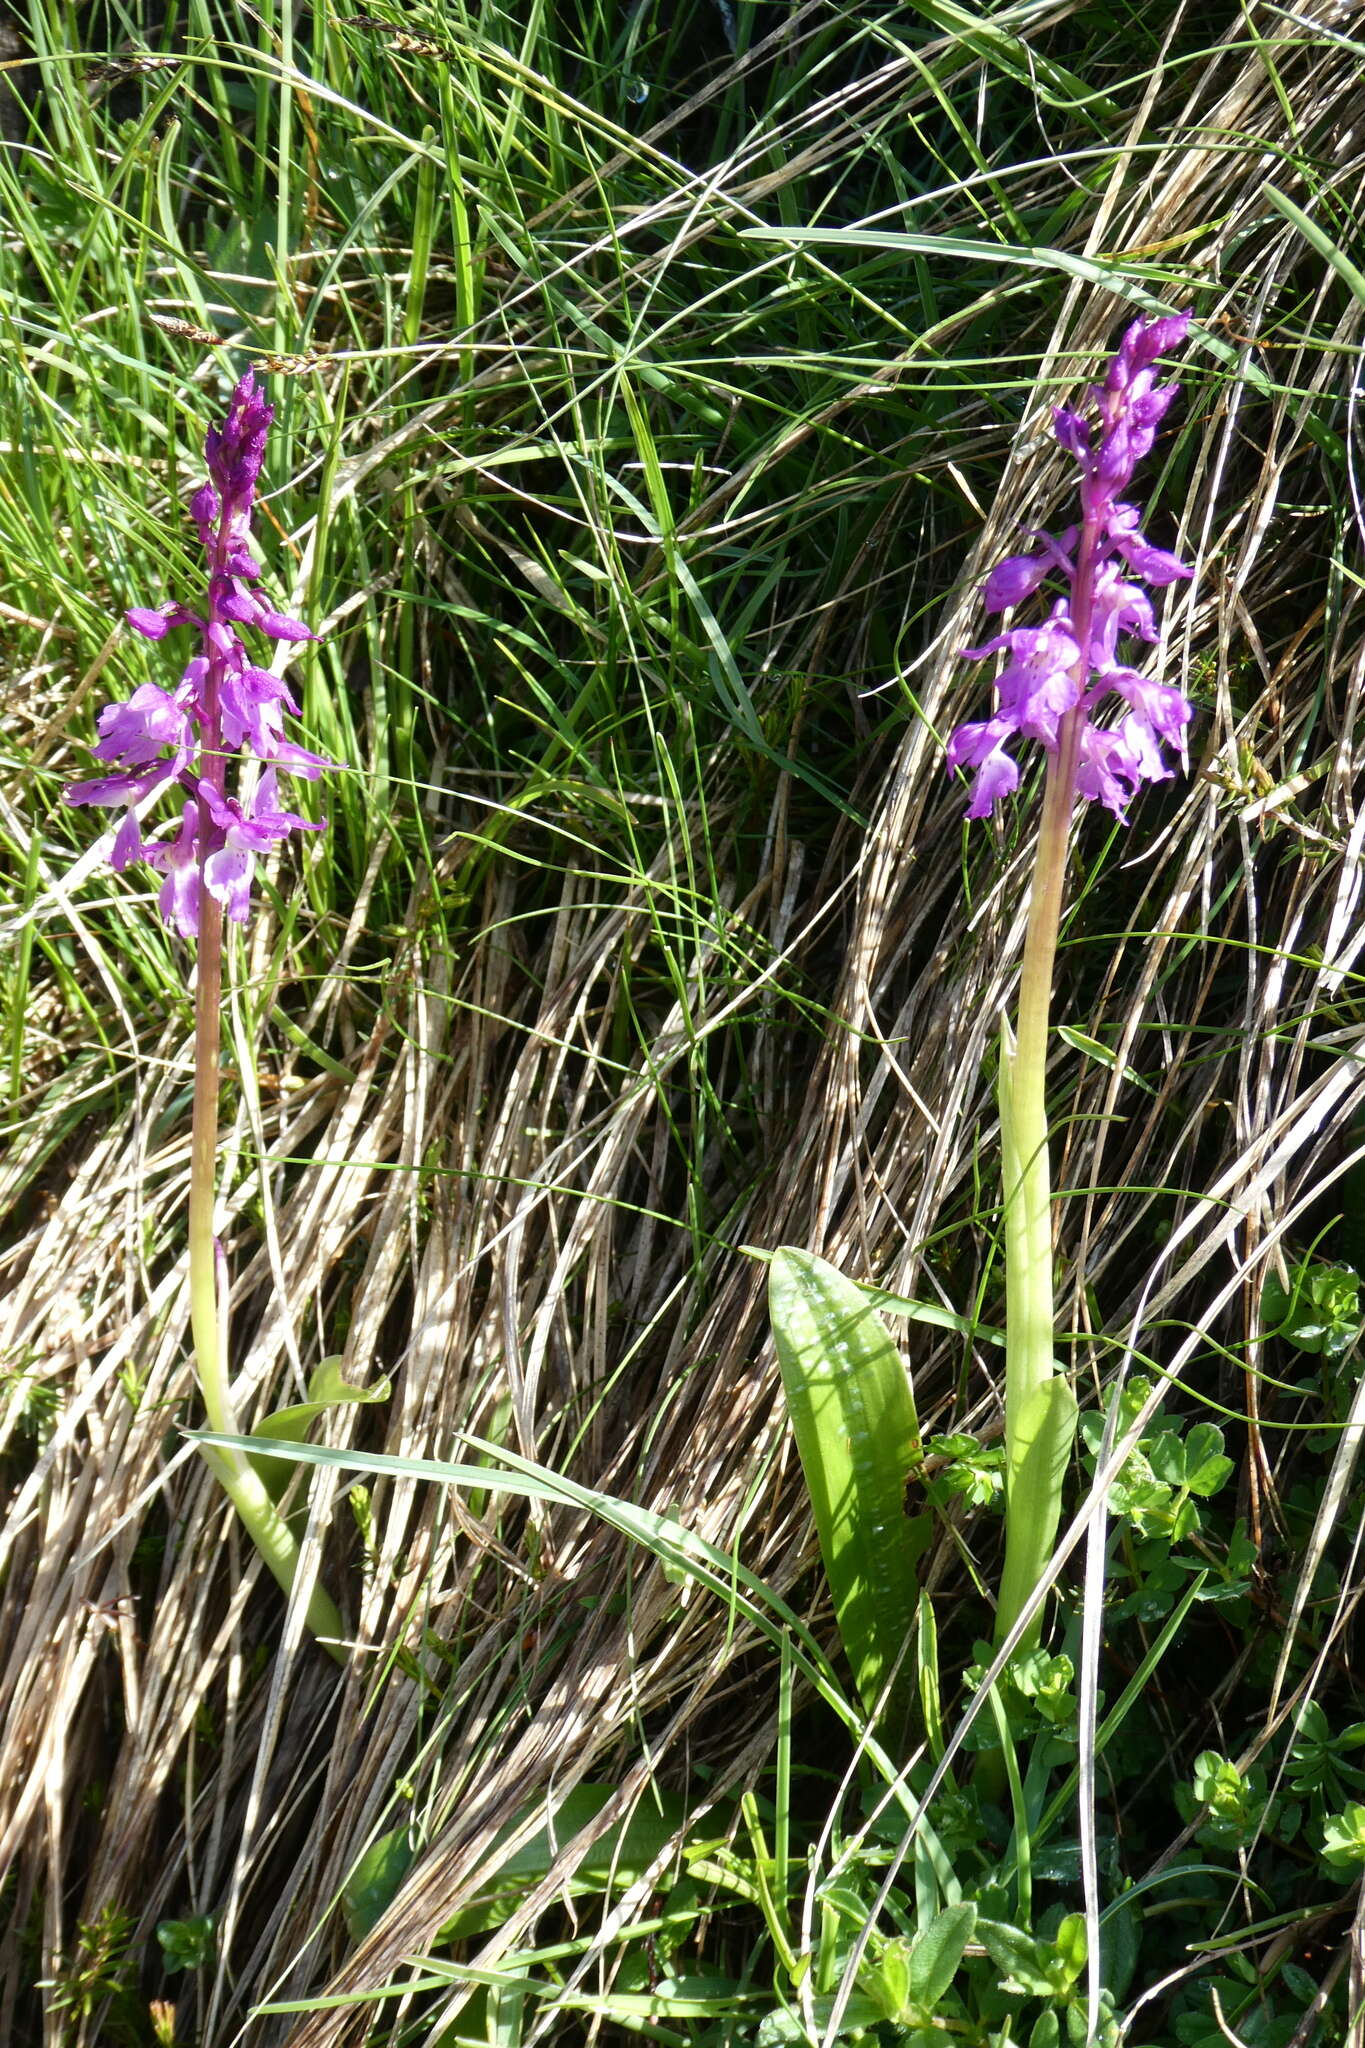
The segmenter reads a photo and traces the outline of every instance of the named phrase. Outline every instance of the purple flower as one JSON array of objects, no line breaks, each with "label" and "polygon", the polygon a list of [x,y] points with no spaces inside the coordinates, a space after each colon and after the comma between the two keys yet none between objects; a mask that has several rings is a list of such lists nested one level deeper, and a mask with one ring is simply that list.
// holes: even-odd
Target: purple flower
[{"label": "purple flower", "polygon": [[[192,494],[189,509],[206,556],[207,584],[202,614],[178,603],[130,609],[125,616],[136,631],[155,643],[182,626],[194,627],[201,641],[173,693],[148,682],[100,712],[94,755],[117,772],[70,785],[63,795],[69,804],[126,808],[108,857],[118,872],[140,859],[165,877],[160,894],[161,914],[186,937],[197,936],[205,892],[239,922],[248,918],[255,858],[296,830],[319,831],[322,825],[280,807],[276,779],[280,771],[312,780],[334,763],[285,737],[285,714],[297,716],[299,707],[282,678],[254,664],[239,631],[244,626],[278,641],[299,642],[317,637],[305,624],[271,608],[252,586],[262,573],[249,545],[253,505],[273,413],[249,370],[234,389],[224,423],[207,431],[205,447],[210,478]],[[164,785],[187,794],[174,838],[144,841],[140,816]],[[259,776],[242,784],[252,794],[230,794],[228,784],[249,760],[261,764]]]},{"label": "purple flower", "polygon": [[1035,554],[1009,557],[997,565],[990,573],[982,590],[982,601],[987,611],[1000,611],[1012,608],[1033,594],[1055,565],[1046,551]]},{"label": "purple flower", "polygon": [[198,937],[201,894],[201,873],[199,851],[199,804],[189,803],[184,806],[179,833],[175,839],[145,848],[145,857],[149,865],[167,876],[158,897],[162,916],[186,938]]},{"label": "purple flower", "polygon": [[[1145,540],[1137,507],[1119,499],[1139,461],[1149,452],[1177,387],[1156,382],[1155,360],[1186,337],[1190,316],[1181,313],[1129,326],[1102,382],[1088,391],[1096,420],[1064,407],[1054,410],[1055,437],[1080,468],[1081,523],[1055,537],[1040,533],[1035,550],[1006,558],[988,575],[981,594],[988,611],[1009,610],[1031,597],[1054,575],[1068,587],[1043,626],[1012,628],[962,655],[973,660],[1004,652],[1010,656],[997,678],[995,716],[958,727],[948,742],[947,767],[975,769],[967,817],[982,817],[1019,785],[1019,771],[1007,747],[1018,738],[1032,738],[1070,766],[1075,794],[1102,803],[1121,819],[1140,784],[1172,775],[1162,744],[1182,751],[1192,709],[1185,695],[1119,663],[1116,649],[1124,634],[1152,644],[1160,637],[1152,602],[1136,577],[1159,589],[1193,572],[1174,555]],[[1121,698],[1126,712],[1113,729],[1095,725],[1091,714],[1112,694]]]},{"label": "purple flower", "polygon": [[1019,771],[1011,756],[1005,750],[1005,740],[1013,735],[1014,727],[1007,719],[998,718],[979,724],[965,724],[956,729],[949,742],[948,761],[949,768],[972,767],[978,770],[973,782],[970,805],[966,815],[973,818],[987,815],[999,797],[1013,793],[1019,782]]},{"label": "purple flower", "polygon": [[109,856],[110,862],[115,871],[121,873],[136,860],[146,858],[146,849],[142,840],[139,821],[135,810],[130,808],[125,813],[123,822],[116,832]]},{"label": "purple flower", "polygon": [[1192,715],[1192,707],[1183,694],[1171,686],[1161,684],[1130,669],[1117,668],[1100,677],[1094,694],[1097,702],[1102,694],[1110,690],[1117,692],[1126,701],[1138,722],[1154,736],[1176,747],[1182,746],[1185,730]]},{"label": "purple flower", "polygon": [[1071,633],[1063,605],[1059,605],[1045,626],[1011,630],[976,650],[964,649],[961,653],[974,660],[1008,648],[1014,658],[995,681],[1002,714],[1014,729],[1055,748],[1059,721],[1075,706],[1080,692],[1076,672],[1081,652]]},{"label": "purple flower", "polygon": [[1108,523],[1109,536],[1114,546],[1129,567],[1148,582],[1160,588],[1191,573],[1173,554],[1150,545],[1138,529],[1139,514],[1136,507],[1116,502],[1112,509]]},{"label": "purple flower", "polygon": [[176,757],[136,771],[116,774],[70,785],[63,792],[64,801],[73,806],[109,806],[137,804],[181,771]]},{"label": "purple flower", "polygon": [[159,641],[175,626],[188,623],[201,624],[199,620],[182,606],[171,604],[159,609],[133,608],[124,613],[127,620],[137,631],[150,640]]},{"label": "purple flower", "polygon": [[127,702],[107,705],[98,717],[99,740],[91,750],[96,758],[129,767],[142,767],[161,756],[165,747],[189,757],[192,737],[191,721],[183,689],[173,696],[153,684],[140,685]]},{"label": "purple flower", "polygon": [[244,923],[249,913],[249,892],[257,855],[266,853],[294,829],[320,830],[322,825],[281,809],[277,802],[275,769],[266,768],[253,795],[246,803],[230,798],[220,798],[205,784],[200,787],[221,841],[204,859],[202,871],[203,886],[223,905],[229,917]]}]

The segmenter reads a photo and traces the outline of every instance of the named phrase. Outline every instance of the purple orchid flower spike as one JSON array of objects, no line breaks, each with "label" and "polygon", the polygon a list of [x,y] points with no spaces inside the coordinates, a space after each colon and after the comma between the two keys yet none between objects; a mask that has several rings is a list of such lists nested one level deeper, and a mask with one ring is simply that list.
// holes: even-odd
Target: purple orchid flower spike
[{"label": "purple orchid flower spike", "polygon": [[[175,602],[128,611],[131,627],[154,643],[187,626],[200,642],[173,692],[148,682],[100,712],[94,756],[109,772],[65,789],[67,803],[123,809],[108,855],[117,873],[140,860],[162,878],[158,904],[168,925],[195,941],[193,1088],[187,1220],[189,1314],[197,1376],[210,1432],[230,1442],[200,1447],[269,1569],[287,1595],[295,1592],[302,1567],[299,1543],[251,1460],[237,1445],[238,1411],[229,1358],[229,1294],[226,1256],[215,1232],[220,1120],[224,918],[246,923],[256,862],[293,833],[323,829],[280,802],[279,774],[313,780],[332,763],[285,737],[284,719],[299,708],[282,678],[255,665],[241,633],[247,628],[281,642],[314,639],[308,626],[271,608],[255,589],[262,571],[250,548],[251,519],[273,412],[249,371],[234,389],[224,422],[206,433],[207,480],[194,492],[189,506],[206,558],[206,592],[198,610]],[[343,1621],[326,1588],[314,1580],[306,1595],[308,1625],[334,1656],[342,1657]],[[144,841],[143,816],[162,795],[178,798],[175,826]]]},{"label": "purple orchid flower spike", "polygon": [[[961,654],[971,660],[1006,652],[1010,658],[996,681],[997,709],[991,719],[959,725],[948,742],[947,767],[975,769],[967,817],[981,818],[1019,785],[1019,771],[1009,746],[1020,737],[1036,739],[1053,757],[1071,795],[1103,803],[1120,821],[1141,784],[1169,778],[1174,772],[1163,747],[1182,753],[1192,707],[1180,691],[1148,680],[1117,660],[1118,642],[1125,634],[1153,644],[1159,636],[1153,606],[1137,578],[1161,588],[1193,572],[1175,556],[1144,539],[1138,509],[1121,498],[1138,464],[1149,452],[1178,387],[1157,382],[1156,359],[1185,339],[1191,320],[1183,313],[1131,324],[1102,382],[1088,392],[1098,417],[1094,424],[1067,407],[1054,410],[1054,432],[1080,469],[1081,524],[1059,535],[1039,534],[1037,548],[999,562],[987,578],[981,595],[988,611],[1012,610],[1055,577],[1068,588],[1042,626],[1015,628]],[[1125,712],[1113,727],[1095,724],[1093,713],[1110,696],[1121,699]]]},{"label": "purple orchid flower spike", "polygon": [[[1056,1365],[1053,1225],[1047,1086],[1052,986],[1064,895],[1069,834],[1077,797],[1104,805],[1121,821],[1140,786],[1173,774],[1167,748],[1182,753],[1192,708],[1183,693],[1125,664],[1118,650],[1124,635],[1151,644],[1159,638],[1155,611],[1143,583],[1159,589],[1192,572],[1173,555],[1144,539],[1137,509],[1123,498],[1138,463],[1150,452],[1176,386],[1157,382],[1156,359],[1186,337],[1190,318],[1179,313],[1130,325],[1085,411],[1058,408],[1053,414],[1055,437],[1079,468],[1080,520],[1060,534],[1034,534],[1035,546],[993,567],[981,592],[988,611],[1006,611],[1060,586],[1043,623],[1010,627],[979,647],[961,650],[971,660],[1003,654],[992,716],[957,727],[947,746],[947,766],[974,770],[967,816],[980,819],[1019,787],[1018,740],[1037,740],[1048,756],[1019,973],[1015,1026],[1003,1019],[997,1081],[1002,1178],[1006,1319],[1005,1399],[1005,1553],[995,1612],[994,1641],[1027,1652],[1039,1642],[1043,1620],[1036,1593],[1053,1551],[1077,1409],[1069,1378]],[[987,1752],[979,1781],[987,1797],[1002,1798],[1007,1778],[1000,1754]],[[1094,716],[1107,698],[1122,704],[1115,724],[1099,724]],[[1098,1521],[1091,1540],[1104,1541]]]},{"label": "purple orchid flower spike", "polygon": [[[299,709],[283,679],[253,663],[239,630],[246,626],[277,641],[298,642],[316,638],[306,624],[273,610],[253,588],[262,571],[249,546],[252,511],[273,412],[248,370],[232,393],[225,421],[206,433],[207,480],[192,496],[189,508],[206,555],[207,589],[201,613],[177,603],[129,609],[125,617],[137,632],[155,643],[185,625],[197,630],[201,650],[190,659],[174,692],[144,683],[125,701],[100,712],[94,756],[114,772],[70,785],[63,794],[68,804],[125,808],[110,850],[110,862],[120,873],[138,858],[166,877],[159,896],[163,915],[184,937],[198,937],[205,891],[235,922],[247,921],[254,858],[296,829],[319,830],[321,825],[280,808],[275,788],[278,772],[313,779],[335,764],[284,737],[284,716]],[[140,819],[157,795],[178,789],[187,796],[174,837],[144,842]],[[240,785],[235,796],[227,792],[230,767]]]}]

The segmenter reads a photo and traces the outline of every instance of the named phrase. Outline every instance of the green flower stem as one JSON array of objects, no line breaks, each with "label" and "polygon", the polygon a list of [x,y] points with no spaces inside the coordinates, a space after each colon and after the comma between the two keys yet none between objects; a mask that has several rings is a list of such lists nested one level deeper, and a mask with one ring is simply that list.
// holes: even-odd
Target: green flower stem
[{"label": "green flower stem", "polygon": [[[1016,1031],[1003,1027],[998,1100],[1001,1120],[1006,1282],[1006,1547],[995,1621],[995,1641],[1001,1643],[1013,1627],[1051,1553],[1061,1512],[1061,1480],[1074,1426],[1074,1404],[1064,1382],[1052,1393],[1056,1376],[1050,1167],[1046,1103],[1046,1074],[1052,991],[1084,711],[1077,708],[1060,721],[1057,750],[1049,755],[1020,981]],[[1079,539],[1072,615],[1075,638],[1082,651],[1077,682],[1086,685],[1093,596],[1097,522],[1087,516]],[[1042,1635],[1040,1613],[1022,1636],[1020,1650],[1033,1649]]]},{"label": "green flower stem", "polygon": [[[1037,1405],[1055,1374],[1050,1163],[1046,1111],[1046,1057],[1052,977],[1067,831],[1048,831],[1050,813],[1060,811],[1050,777],[1034,879],[1034,893],[1021,975],[1017,1034],[1003,1026],[999,1081],[1006,1277],[1006,1548],[996,1611],[995,1638],[998,1643],[1008,1634],[1029,1596],[1055,1536],[1061,1498],[1052,1507],[1021,1485],[1027,1450],[1035,1432]],[[1019,1648],[1034,1648],[1041,1634],[1041,1614],[1030,1625]]]},{"label": "green flower stem", "polygon": [[[220,1304],[214,1221],[220,1073],[222,969],[222,908],[202,886],[196,986],[195,1065],[188,1220],[191,1322],[199,1384],[210,1429],[219,1434],[238,1434],[228,1375],[224,1327],[226,1303]],[[203,1446],[202,1453],[228,1495],[250,1537],[285,1594],[291,1593],[298,1573],[299,1545],[256,1469],[244,1453]],[[342,1617],[324,1588],[316,1582],[309,1598],[307,1620],[311,1632],[341,1662]]]}]

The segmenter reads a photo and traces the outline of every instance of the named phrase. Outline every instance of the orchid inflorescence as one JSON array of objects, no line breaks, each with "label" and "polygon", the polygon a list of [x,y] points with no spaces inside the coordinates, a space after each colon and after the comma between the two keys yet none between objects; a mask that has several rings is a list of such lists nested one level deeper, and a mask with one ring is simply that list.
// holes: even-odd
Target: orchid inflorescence
[{"label": "orchid inflorescence", "polygon": [[[247,920],[255,861],[294,830],[320,830],[322,824],[291,813],[278,803],[278,773],[314,779],[333,763],[284,737],[283,717],[300,709],[282,678],[253,664],[239,629],[247,625],[277,641],[296,642],[317,638],[303,623],[272,610],[252,587],[262,572],[249,546],[252,508],[273,413],[249,370],[236,384],[222,428],[208,429],[205,446],[209,477],[189,501],[207,561],[208,586],[202,614],[177,603],[127,611],[128,622],[148,640],[159,641],[175,628],[192,625],[200,635],[202,650],[190,659],[174,692],[144,682],[126,702],[110,704],[100,713],[94,755],[117,771],[72,785],[63,794],[70,805],[123,806],[126,812],[109,849],[110,864],[120,873],[139,858],[163,875],[161,913],[187,938],[199,935],[203,889],[238,923]],[[157,794],[176,787],[187,795],[177,834],[170,839],[144,840],[141,820]],[[230,758],[244,767],[234,794],[226,788]]]},{"label": "orchid inflorescence", "polygon": [[[1118,660],[1117,646],[1124,633],[1154,643],[1159,634],[1150,600],[1132,575],[1160,588],[1193,573],[1176,556],[1144,539],[1137,508],[1121,499],[1137,465],[1150,450],[1177,386],[1156,383],[1155,359],[1186,337],[1190,316],[1180,313],[1130,325],[1102,383],[1089,392],[1100,416],[1095,427],[1067,407],[1054,410],[1055,437],[1080,468],[1081,522],[1056,536],[1038,532],[1036,549],[1001,561],[987,578],[982,594],[987,610],[1006,611],[1028,599],[1055,575],[1071,586],[1042,625],[1015,628],[962,655],[975,661],[1003,651],[1010,658],[995,683],[998,706],[993,718],[959,726],[948,741],[947,766],[976,770],[967,817],[980,818],[1019,786],[1019,769],[1006,744],[1021,735],[1038,741],[1055,756],[1075,795],[1104,803],[1120,820],[1140,784],[1172,775],[1162,744],[1182,750],[1192,710],[1180,690],[1155,682]],[[1112,728],[1093,723],[1092,712],[1110,695],[1127,708]]]}]

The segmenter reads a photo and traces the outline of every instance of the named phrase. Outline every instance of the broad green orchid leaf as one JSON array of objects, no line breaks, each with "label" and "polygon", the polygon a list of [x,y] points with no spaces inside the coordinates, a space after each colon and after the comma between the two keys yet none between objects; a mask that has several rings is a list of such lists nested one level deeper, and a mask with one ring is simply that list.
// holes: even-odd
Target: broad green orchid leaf
[{"label": "broad green orchid leaf", "polygon": [[913,1394],[905,1364],[866,1294],[826,1262],[802,1250],[783,1247],[770,1261],[770,1311],[789,1414],[810,1498],[839,1631],[865,1709],[874,1711],[899,1661],[902,1667],[888,1706],[887,1723],[906,1719],[916,1695],[913,1645],[919,1604],[915,1569],[932,1536],[931,1518],[905,1514],[907,1476],[922,1454]]}]

